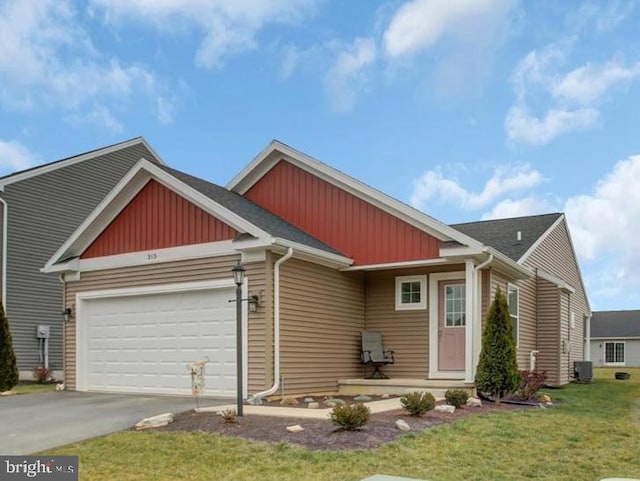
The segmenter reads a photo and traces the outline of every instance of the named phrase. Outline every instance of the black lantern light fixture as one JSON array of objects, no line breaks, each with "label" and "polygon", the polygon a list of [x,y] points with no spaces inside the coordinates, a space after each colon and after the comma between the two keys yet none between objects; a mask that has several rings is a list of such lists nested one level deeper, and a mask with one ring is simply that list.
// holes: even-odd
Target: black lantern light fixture
[{"label": "black lantern light fixture", "polygon": [[67,307],[62,311],[62,315],[65,322],[69,322],[72,316],[72,311],[71,307]]},{"label": "black lantern light fixture", "polygon": [[234,282],[238,287],[242,286],[244,280],[246,269],[241,265],[239,261],[238,261],[236,265],[231,269],[233,274]]}]

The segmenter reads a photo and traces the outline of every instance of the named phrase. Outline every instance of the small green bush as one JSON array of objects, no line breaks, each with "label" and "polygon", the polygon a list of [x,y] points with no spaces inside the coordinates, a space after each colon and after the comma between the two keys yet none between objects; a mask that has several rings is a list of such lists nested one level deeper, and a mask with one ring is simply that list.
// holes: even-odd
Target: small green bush
[{"label": "small green bush", "polygon": [[348,431],[356,430],[364,426],[369,421],[370,415],[370,409],[362,403],[358,403],[351,405],[337,405],[331,410],[330,417],[331,421],[342,429]]},{"label": "small green bush", "polygon": [[419,416],[431,410],[435,407],[435,398],[430,392],[412,392],[406,394],[399,399],[402,405],[408,412],[411,416]]},{"label": "small green bush", "polygon": [[448,404],[455,407],[457,409],[465,406],[469,398],[469,394],[466,390],[458,389],[450,389],[445,392],[445,399]]}]

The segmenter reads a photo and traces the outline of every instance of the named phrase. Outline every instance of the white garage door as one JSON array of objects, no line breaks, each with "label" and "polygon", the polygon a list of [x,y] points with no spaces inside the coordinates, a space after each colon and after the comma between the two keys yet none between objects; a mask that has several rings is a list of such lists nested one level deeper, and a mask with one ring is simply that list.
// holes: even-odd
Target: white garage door
[{"label": "white garage door", "polygon": [[191,380],[187,364],[207,357],[205,395],[232,397],[236,394],[236,337],[235,304],[227,302],[234,297],[234,289],[229,287],[211,289],[185,290],[129,295],[86,297],[80,300],[81,309],[78,314],[78,390],[89,390],[136,393],[191,394]]}]

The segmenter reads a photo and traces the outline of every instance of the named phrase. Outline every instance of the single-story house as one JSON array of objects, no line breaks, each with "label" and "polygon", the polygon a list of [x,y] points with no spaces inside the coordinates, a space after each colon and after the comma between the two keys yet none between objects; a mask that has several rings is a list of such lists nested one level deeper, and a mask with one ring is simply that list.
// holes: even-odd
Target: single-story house
[{"label": "single-story house", "polygon": [[[63,344],[62,340],[63,320],[61,305],[63,286],[58,277],[41,273],[41,268],[59,247],[74,231],[140,158],[144,158],[153,163],[160,164],[164,163],[143,138],[135,138],[130,140],[11,174],[0,178],[0,211],[2,231],[2,247],[0,251],[0,277],[2,301],[8,316],[20,377],[32,379],[32,370],[46,362],[57,378],[62,377]],[[46,326],[48,330],[46,360],[44,343],[37,336],[37,326]]]},{"label": "single-story house", "polygon": [[[234,285],[231,269],[239,260],[246,269],[243,297],[257,296],[255,309],[243,309],[244,353],[242,380],[248,395],[324,393],[472,385],[481,348],[482,321],[498,287],[508,295],[520,367],[546,369],[550,384],[563,385],[571,379],[573,361],[584,359],[584,323],[591,313],[564,215],[560,213],[449,226],[285,144],[274,140],[224,188],[142,158],[48,260],[42,271],[61,277],[64,291],[64,307],[72,312],[64,326],[66,385],[78,390],[179,394],[191,392],[187,363],[207,358],[206,393],[234,397],[236,389]],[[395,363],[384,368],[390,379],[365,379],[365,369],[360,360],[360,338],[362,330],[381,331],[386,347],[395,349]]]},{"label": "single-story house", "polygon": [[621,310],[619,311],[594,311],[591,321],[590,344],[590,358],[595,366],[615,366],[640,367],[640,310]]}]

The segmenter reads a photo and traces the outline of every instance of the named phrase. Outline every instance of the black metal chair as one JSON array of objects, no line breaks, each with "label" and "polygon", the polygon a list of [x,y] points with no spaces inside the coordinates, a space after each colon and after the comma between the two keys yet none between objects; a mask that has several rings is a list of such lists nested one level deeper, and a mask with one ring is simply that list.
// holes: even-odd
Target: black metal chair
[{"label": "black metal chair", "polygon": [[390,364],[394,364],[394,350],[383,350],[382,333],[374,331],[362,331],[361,336],[361,346],[362,344],[361,356],[362,364],[374,366],[374,370],[370,376],[364,378],[369,379],[379,378],[377,379],[389,379],[381,370],[382,367]]}]

